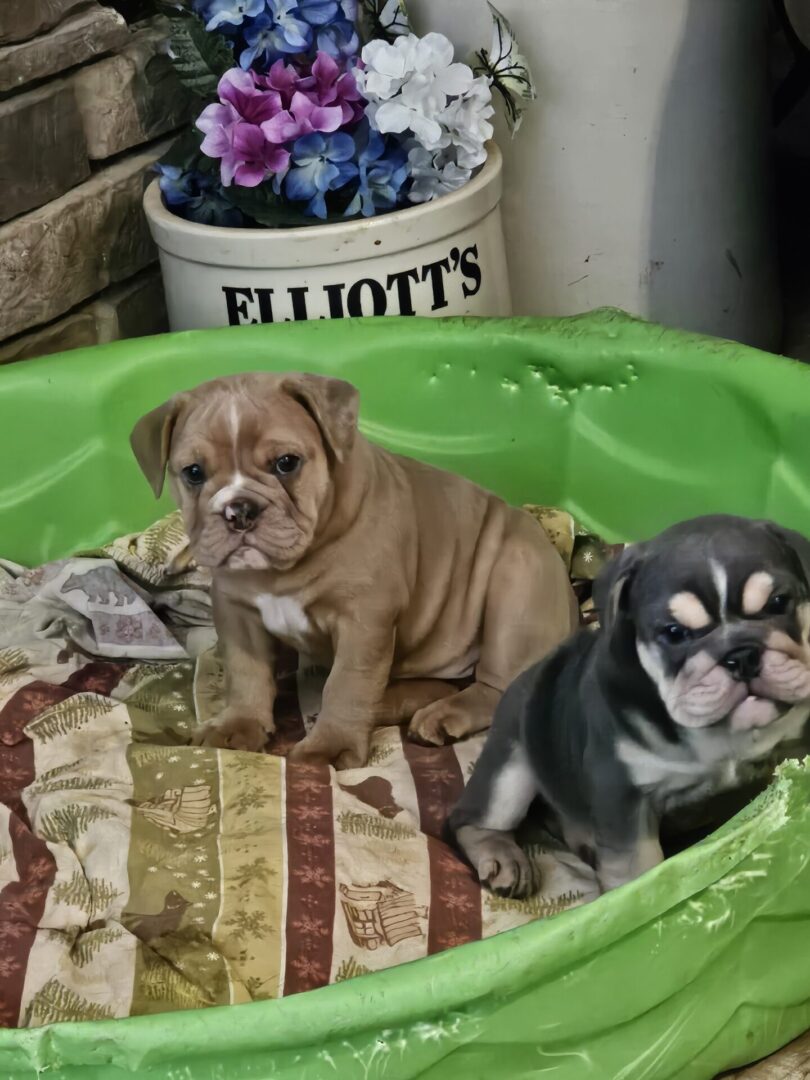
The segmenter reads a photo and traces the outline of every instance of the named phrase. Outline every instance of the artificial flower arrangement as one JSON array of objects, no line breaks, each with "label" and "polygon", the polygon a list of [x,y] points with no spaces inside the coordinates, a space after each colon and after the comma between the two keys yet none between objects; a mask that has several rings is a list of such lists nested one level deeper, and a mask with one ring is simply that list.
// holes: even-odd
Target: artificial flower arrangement
[{"label": "artificial flower arrangement", "polygon": [[536,95],[531,77],[507,20],[490,4],[494,33],[490,50],[479,50],[472,65],[456,62],[451,41],[436,32],[419,37],[412,32],[403,0],[155,0],[171,24],[170,55],[180,78],[205,103],[195,121],[157,166],[164,202],[171,211],[191,221],[224,226],[296,226],[371,216],[431,200],[462,187],[484,163],[492,133],[492,88],[500,91],[512,133],[518,129],[524,107]]}]

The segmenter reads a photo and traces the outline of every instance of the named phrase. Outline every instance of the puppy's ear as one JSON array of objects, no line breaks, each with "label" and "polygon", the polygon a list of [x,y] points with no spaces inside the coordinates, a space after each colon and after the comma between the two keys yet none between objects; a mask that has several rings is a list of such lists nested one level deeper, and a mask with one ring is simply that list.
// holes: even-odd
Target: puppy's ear
[{"label": "puppy's ear", "polygon": [[629,587],[643,559],[643,544],[634,544],[626,547],[624,551],[606,565],[594,583],[593,592],[594,606],[598,614],[601,627],[609,632],[613,630],[618,620],[627,610]]},{"label": "puppy's ear", "polygon": [[281,388],[308,410],[319,427],[325,443],[338,462],[342,462],[352,448],[357,431],[359,408],[359,393],[353,385],[343,380],[309,374],[296,374],[283,377]]},{"label": "puppy's ear", "polygon": [[772,522],[762,522],[766,529],[777,537],[780,541],[796,559],[807,583],[810,587],[810,540],[799,532],[782,527]]},{"label": "puppy's ear", "polygon": [[171,399],[142,417],[136,424],[130,436],[130,443],[135,457],[154,492],[156,498],[159,498],[162,492],[172,433],[184,396],[177,395]]}]

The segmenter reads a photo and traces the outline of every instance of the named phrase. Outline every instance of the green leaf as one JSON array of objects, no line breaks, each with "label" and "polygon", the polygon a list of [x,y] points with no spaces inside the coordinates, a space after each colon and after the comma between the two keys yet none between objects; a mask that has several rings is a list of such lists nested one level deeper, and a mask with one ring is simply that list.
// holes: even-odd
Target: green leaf
[{"label": "green leaf", "polygon": [[105,807],[91,804],[72,804],[58,808],[42,817],[39,832],[43,838],[54,843],[63,842],[73,846],[78,839],[94,822],[115,817],[114,813]]},{"label": "green leaf", "polygon": [[234,56],[224,37],[216,32],[207,32],[202,20],[191,12],[158,0],[158,9],[169,19],[171,34],[171,59],[180,81],[197,96],[204,99],[215,99],[219,78],[235,64]]},{"label": "green leaf", "polygon": [[74,871],[70,879],[61,881],[55,883],[52,890],[52,897],[58,903],[63,903],[79,907],[88,913],[88,920],[90,910],[92,906],[92,896],[89,883],[84,873],[79,871]]},{"label": "green leaf", "polygon": [[357,961],[355,957],[350,956],[341,963],[334,977],[334,982],[341,982],[361,975],[370,973],[371,969]]},{"label": "green leaf", "polygon": [[343,811],[338,816],[338,823],[343,833],[347,833],[385,840],[396,840],[416,837],[417,833],[413,827],[370,814],[350,811]]},{"label": "green leaf", "polygon": [[223,195],[230,203],[259,224],[275,228],[301,227],[325,223],[317,219],[306,216],[273,192],[268,183],[255,188],[247,188],[234,185],[223,189]]},{"label": "green leaf", "polygon": [[0,650],[0,686],[5,682],[10,682],[15,678],[29,666],[29,659],[26,653],[19,649],[14,648]]},{"label": "green leaf", "polygon": [[159,159],[158,163],[165,166],[176,167],[184,171],[188,171],[193,168],[200,153],[200,144],[203,138],[202,134],[192,127],[185,130],[178,136],[165,154]]},{"label": "green leaf", "polygon": [[27,732],[40,742],[49,742],[56,738],[82,729],[92,722],[105,717],[116,707],[116,702],[97,694],[86,692],[76,694],[46,709],[28,725]]},{"label": "green leaf", "polygon": [[110,1019],[114,1016],[111,1008],[82,997],[70,988],[55,978],[51,978],[32,998],[26,1010],[25,1019],[25,1026],[38,1026],[67,1021],[81,1021]]},{"label": "green leaf", "polygon": [[114,943],[123,937],[124,931],[117,927],[111,926],[92,931],[86,931],[80,934],[73,946],[71,953],[71,957],[78,967],[83,967],[90,963],[101,948],[105,945]]}]

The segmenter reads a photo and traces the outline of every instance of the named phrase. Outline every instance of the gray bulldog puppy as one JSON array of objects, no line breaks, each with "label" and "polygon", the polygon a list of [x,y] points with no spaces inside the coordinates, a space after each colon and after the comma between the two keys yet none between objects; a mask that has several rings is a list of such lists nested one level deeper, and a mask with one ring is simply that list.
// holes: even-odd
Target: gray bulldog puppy
[{"label": "gray bulldog puppy", "polygon": [[602,892],[627,882],[662,861],[661,822],[747,783],[756,764],[784,758],[808,745],[810,702],[810,541],[772,523],[728,516],[711,516],[680,523],[650,541],[632,546],[604,569],[594,592],[602,629],[579,631],[548,657],[519,676],[502,697],[488,738],[466,790],[448,820],[448,832],[487,887],[504,896],[524,897],[535,889],[531,864],[513,836],[534,802],[568,846],[594,865]]}]

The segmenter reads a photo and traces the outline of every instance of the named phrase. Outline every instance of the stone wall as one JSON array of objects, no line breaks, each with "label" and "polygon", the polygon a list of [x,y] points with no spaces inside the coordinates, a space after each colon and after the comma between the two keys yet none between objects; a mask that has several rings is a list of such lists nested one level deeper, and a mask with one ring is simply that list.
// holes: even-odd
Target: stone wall
[{"label": "stone wall", "polygon": [[166,50],[167,27],[159,17],[128,24],[116,8],[90,0],[0,0],[0,364],[124,337],[163,332],[167,327],[157,257],[140,204],[144,188],[152,176],[151,166],[172,142],[173,132],[194,114],[195,102],[175,78]]}]

